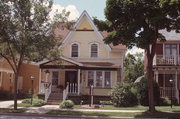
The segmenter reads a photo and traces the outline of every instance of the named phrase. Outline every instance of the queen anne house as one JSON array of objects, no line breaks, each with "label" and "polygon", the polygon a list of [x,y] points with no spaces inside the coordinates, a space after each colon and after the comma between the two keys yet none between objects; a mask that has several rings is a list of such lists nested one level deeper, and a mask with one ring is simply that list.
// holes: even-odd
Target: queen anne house
[{"label": "queen anne house", "polygon": [[123,62],[125,54],[127,49],[125,46],[121,45],[116,46],[105,44],[103,40],[107,35],[107,33],[98,31],[98,29],[95,25],[90,17],[85,10],[80,17],[74,25],[70,30],[64,29],[66,30],[60,31],[59,29],[55,29],[55,34],[63,33],[62,38],[63,36],[62,44],[60,47],[62,50],[61,62],[62,63],[58,64],[54,61],[45,61],[40,64],[39,85],[39,93],[45,94],[45,100],[49,102],[53,102],[55,100],[64,100],[68,98],[76,98],[80,99],[83,96],[89,95],[90,86],[93,86],[93,95],[99,99],[108,97],[108,93],[111,89],[113,85],[117,83],[122,81]]},{"label": "queen anne house", "polygon": [[163,97],[167,97],[171,98],[171,96],[175,99],[176,99],[179,104],[180,92],[180,33],[176,33],[175,31],[168,32],[165,30],[161,30],[160,32],[165,36],[166,40],[166,42],[158,42],[156,48],[156,52],[153,63],[153,67],[155,79],[158,83],[160,87],[160,96]]}]

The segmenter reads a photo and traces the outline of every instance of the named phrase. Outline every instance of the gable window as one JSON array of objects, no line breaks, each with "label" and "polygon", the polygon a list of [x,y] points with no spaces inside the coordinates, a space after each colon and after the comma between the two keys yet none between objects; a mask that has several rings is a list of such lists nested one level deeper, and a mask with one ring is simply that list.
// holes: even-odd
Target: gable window
[{"label": "gable window", "polygon": [[71,57],[78,57],[78,44],[72,44],[71,49]]},{"label": "gable window", "polygon": [[98,57],[98,45],[96,44],[92,44],[91,47],[91,57]]}]

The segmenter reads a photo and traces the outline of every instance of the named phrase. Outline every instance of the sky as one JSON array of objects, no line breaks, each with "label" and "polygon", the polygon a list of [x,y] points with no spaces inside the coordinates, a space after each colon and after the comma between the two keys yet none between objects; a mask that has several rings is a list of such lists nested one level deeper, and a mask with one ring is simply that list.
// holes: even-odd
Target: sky
[{"label": "sky", "polygon": [[[96,17],[101,20],[105,20],[104,9],[106,6],[106,0],[54,0],[54,4],[52,8],[53,9],[51,14],[52,14],[53,17],[54,12],[59,11],[57,12],[61,12],[64,8],[65,10],[70,12],[69,19],[70,20],[77,20],[82,12],[85,10],[86,10],[91,17]],[[128,53],[135,54],[137,52],[141,52],[144,50],[134,47],[130,50],[128,50]]]}]

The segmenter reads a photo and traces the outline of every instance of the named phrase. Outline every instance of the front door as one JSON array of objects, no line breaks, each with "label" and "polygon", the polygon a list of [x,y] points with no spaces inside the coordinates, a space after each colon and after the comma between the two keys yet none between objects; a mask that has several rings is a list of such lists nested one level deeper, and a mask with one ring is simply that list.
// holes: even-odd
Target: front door
[{"label": "front door", "polygon": [[67,86],[67,82],[69,85],[69,92],[73,92],[73,93],[77,92],[77,71],[66,71],[65,85]]},{"label": "front door", "polygon": [[53,71],[52,74],[52,86],[56,87],[54,86],[56,86],[57,88],[59,76],[59,72],[57,71]]}]

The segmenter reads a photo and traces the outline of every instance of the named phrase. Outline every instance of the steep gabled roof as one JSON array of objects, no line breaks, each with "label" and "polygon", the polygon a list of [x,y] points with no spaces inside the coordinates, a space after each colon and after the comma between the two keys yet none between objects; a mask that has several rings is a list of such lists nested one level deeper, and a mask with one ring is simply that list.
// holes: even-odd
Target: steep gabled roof
[{"label": "steep gabled roof", "polygon": [[[84,19],[86,19],[89,23],[92,28],[96,34],[99,40],[103,41],[104,38],[107,37],[108,33],[105,31],[102,32],[98,31],[98,29],[93,22],[93,21],[89,15],[86,11],[83,11],[83,12],[77,21],[71,29],[72,30],[62,29],[64,30],[60,29],[58,29],[60,30],[56,29],[55,34],[61,32],[60,35],[61,33],[61,37],[64,37],[62,43],[63,44],[65,45],[72,36],[75,31],[76,31],[77,27],[81,24]],[[114,46],[113,44],[105,44],[105,48],[110,51],[116,51],[127,50],[127,47],[121,44],[119,45]],[[60,47],[62,47],[61,45]]]}]

